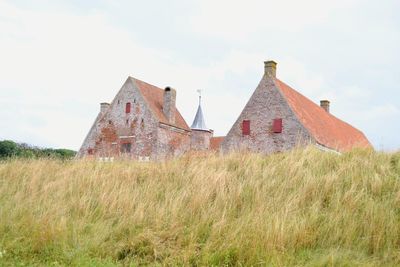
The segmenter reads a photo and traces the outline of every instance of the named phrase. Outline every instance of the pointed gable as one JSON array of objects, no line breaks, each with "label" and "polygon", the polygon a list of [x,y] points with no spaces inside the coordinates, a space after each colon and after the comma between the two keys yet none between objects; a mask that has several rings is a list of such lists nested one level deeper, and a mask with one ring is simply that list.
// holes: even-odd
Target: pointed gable
[{"label": "pointed gable", "polygon": [[[131,79],[137,87],[147,103],[149,107],[153,112],[157,118],[160,122],[166,124],[171,125],[165,115],[163,111],[163,107],[164,97],[163,99],[164,90],[160,88],[137,79],[131,77]],[[175,122],[172,126],[186,130],[190,131],[189,127],[178,110],[175,107]]]},{"label": "pointed gable", "polygon": [[275,78],[276,83],[285,98],[293,111],[303,125],[310,133],[314,137],[318,143],[329,148],[341,151],[347,151],[355,147],[369,148],[371,145],[363,133],[345,122],[337,118],[304,96],[281,81]]}]

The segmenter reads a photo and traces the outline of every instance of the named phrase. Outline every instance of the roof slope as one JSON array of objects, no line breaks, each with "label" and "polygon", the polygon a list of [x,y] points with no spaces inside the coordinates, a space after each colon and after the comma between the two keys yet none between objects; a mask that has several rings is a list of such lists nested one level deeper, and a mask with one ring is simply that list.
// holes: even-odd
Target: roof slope
[{"label": "roof slope", "polygon": [[130,77],[134,82],[138,88],[151,109],[154,113],[159,121],[165,124],[171,125],[182,129],[190,131],[190,129],[186,122],[183,118],[179,111],[175,107],[175,123],[173,124],[170,123],[164,114],[163,109],[164,94],[164,90],[160,88],[137,79]]},{"label": "roof slope", "polygon": [[210,130],[206,127],[204,118],[202,110],[200,103],[199,104],[199,105],[193,122],[191,126],[191,129],[202,130],[206,130],[206,131]]},{"label": "roof slope", "polygon": [[276,83],[289,104],[291,108],[305,128],[306,128],[319,144],[340,151],[347,151],[355,147],[372,147],[368,140],[362,132],[327,112],[322,108],[295,90],[278,79],[275,79]]}]

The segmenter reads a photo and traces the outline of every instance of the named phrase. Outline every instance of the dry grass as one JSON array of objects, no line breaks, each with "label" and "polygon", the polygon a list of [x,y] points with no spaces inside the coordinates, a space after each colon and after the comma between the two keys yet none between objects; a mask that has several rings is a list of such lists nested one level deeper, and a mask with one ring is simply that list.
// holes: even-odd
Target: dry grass
[{"label": "dry grass", "polygon": [[125,265],[260,266],[365,266],[400,265],[400,153],[379,153],[371,151],[354,151],[340,156],[308,148],[269,156],[246,154],[191,156],[161,163],[116,162],[104,163],[90,161],[12,160],[0,163],[0,255],[0,265],[16,265],[22,263],[32,265]]}]

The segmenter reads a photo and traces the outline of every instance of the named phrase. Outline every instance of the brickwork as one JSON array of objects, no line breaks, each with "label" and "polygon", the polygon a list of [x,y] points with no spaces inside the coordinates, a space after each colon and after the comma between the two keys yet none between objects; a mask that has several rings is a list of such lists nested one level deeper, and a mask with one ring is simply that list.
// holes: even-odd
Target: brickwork
[{"label": "brickwork", "polygon": [[212,131],[200,130],[196,130],[192,129],[191,136],[191,149],[197,151],[209,150],[210,148],[210,141],[213,135],[213,133]]},{"label": "brickwork", "polygon": [[157,143],[157,154],[156,159],[163,159],[181,155],[186,152],[190,149],[190,131],[185,131],[187,130],[180,129],[161,123],[158,128]]},{"label": "brickwork", "polygon": [[[106,111],[104,103],[100,112],[91,130],[85,140],[79,152],[78,156],[84,156],[90,154],[97,157],[124,157],[136,159],[140,158],[161,159],[171,156],[176,156],[185,152],[190,148],[190,131],[179,129],[175,127],[162,124],[157,119],[132,80],[128,79],[124,84]],[[123,151],[122,146],[130,142],[130,152]],[[130,112],[127,114],[126,104],[130,102]]]},{"label": "brickwork", "polygon": [[[267,72],[263,77],[259,84],[237,120],[225,138],[221,145],[221,151],[225,153],[234,150],[249,150],[254,152],[269,153],[278,152],[288,150],[299,144],[308,143],[312,141],[312,137],[299,121],[276,86],[272,75]],[[272,128],[274,119],[282,119],[282,126],[283,128],[281,133],[274,133]],[[250,121],[250,134],[244,136],[242,126],[245,120]]]},{"label": "brickwork", "polygon": [[135,159],[142,159],[159,160],[179,156],[190,150],[203,151],[208,150],[226,152],[245,150],[267,154],[289,150],[299,145],[314,144],[325,149],[340,151],[346,151],[354,147],[372,147],[361,131],[338,119],[329,113],[329,100],[320,101],[322,108],[276,78],[276,70],[277,62],[267,60],[264,64],[264,74],[259,84],[238,118],[228,133],[226,137],[213,137],[213,131],[206,127],[201,107],[200,95],[198,109],[191,128],[187,124],[175,106],[176,100],[176,91],[169,87],[162,89],[142,81],[129,77],[111,103],[101,103],[101,109],[77,156],[110,157],[125,157]]}]

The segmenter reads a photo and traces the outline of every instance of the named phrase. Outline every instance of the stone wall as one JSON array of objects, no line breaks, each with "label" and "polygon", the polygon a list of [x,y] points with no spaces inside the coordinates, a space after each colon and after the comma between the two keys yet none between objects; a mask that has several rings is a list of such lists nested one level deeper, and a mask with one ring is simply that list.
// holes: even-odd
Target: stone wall
[{"label": "stone wall", "polygon": [[[135,159],[147,159],[154,160],[167,158],[181,155],[190,149],[190,131],[181,129],[158,121],[138,89],[132,81],[128,78],[110,105],[108,110],[105,110],[105,104],[102,105],[102,109],[84,142],[79,152],[78,156],[83,156],[92,155],[95,157],[125,157]],[[126,104],[130,102],[130,112],[126,114]],[[129,144],[130,152],[126,152],[124,144]]]},{"label": "stone wall", "polygon": [[[289,106],[287,102],[276,85],[273,76],[265,74],[248,102],[237,120],[232,127],[221,145],[221,151],[225,153],[234,150],[249,150],[254,152],[269,153],[284,151],[292,148],[299,144],[305,144],[313,141],[311,136],[299,121]],[[282,119],[283,125],[283,129],[281,133],[274,133],[272,129],[273,120],[278,118]],[[250,135],[243,135],[242,130],[242,124],[243,120],[250,120]]]},{"label": "stone wall", "polygon": [[[107,112],[100,113],[79,152],[79,156],[91,154],[98,157],[114,157],[119,156],[133,158],[144,157],[155,158],[157,154],[157,136],[158,122],[148,107],[142,96],[129,78],[124,84],[112,102]],[[131,143],[131,153],[122,153],[121,148],[124,143]],[[126,114],[126,104],[130,102],[130,112]]]},{"label": "stone wall", "polygon": [[182,155],[190,149],[190,136],[191,132],[186,130],[181,129],[168,125],[160,123],[158,128],[157,137],[156,159],[164,159]]},{"label": "stone wall", "polygon": [[192,129],[191,136],[191,149],[194,150],[199,151],[206,150],[210,149],[210,139],[211,139],[213,135],[213,131],[199,130]]}]

